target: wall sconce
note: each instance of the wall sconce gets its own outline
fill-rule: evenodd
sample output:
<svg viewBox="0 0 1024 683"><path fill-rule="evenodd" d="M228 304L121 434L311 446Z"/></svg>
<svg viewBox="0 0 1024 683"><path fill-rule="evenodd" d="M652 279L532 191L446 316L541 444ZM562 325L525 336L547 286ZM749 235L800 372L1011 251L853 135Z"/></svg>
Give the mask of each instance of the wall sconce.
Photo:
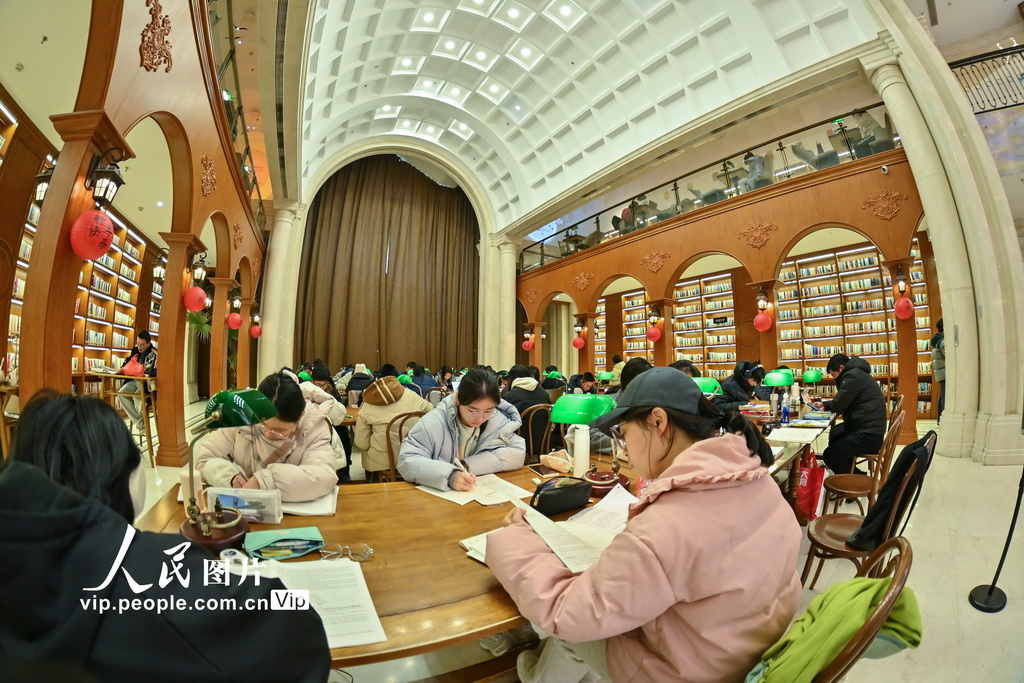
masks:
<svg viewBox="0 0 1024 683"><path fill-rule="evenodd" d="M204 251L199 257L199 262L194 265L192 269L193 280L200 282L206 278L207 272L205 257L208 253Z"/></svg>
<svg viewBox="0 0 1024 683"><path fill-rule="evenodd" d="M53 157L53 161L50 167L45 169L35 176L36 187L33 201L38 205L42 205L43 201L54 171L58 155Z"/></svg>
<svg viewBox="0 0 1024 683"><path fill-rule="evenodd" d="M532 334L531 330L529 328L523 333L524 339L530 339L530 338Z"/></svg>
<svg viewBox="0 0 1024 683"><path fill-rule="evenodd" d="M205 300L205 307L207 307L207 308L211 306L213 302L208 296Z"/></svg>
<svg viewBox="0 0 1024 683"><path fill-rule="evenodd" d="M649 307L649 313L648 320L649 324L654 325L658 323L661 318L660 310L657 305L651 304Z"/></svg>
<svg viewBox="0 0 1024 683"><path fill-rule="evenodd" d="M756 298L757 306L758 310L763 312L768 309L769 304L769 300L763 288L761 288Z"/></svg>
<svg viewBox="0 0 1024 683"><path fill-rule="evenodd" d="M585 327L581 318L576 318L573 328L577 335L581 334Z"/></svg>
<svg viewBox="0 0 1024 683"><path fill-rule="evenodd" d="M241 297L236 295L236 296L232 298L232 308L235 310L240 310L242 303Z"/></svg>
<svg viewBox="0 0 1024 683"><path fill-rule="evenodd" d="M119 189L125 182L116 163L124 159L125 152L122 148L114 147L93 158L85 183L85 187L93 192L93 199L102 206L111 204ZM108 165L103 165L103 160L110 154L110 159Z"/></svg>
<svg viewBox="0 0 1024 683"><path fill-rule="evenodd" d="M261 319L261 317L258 311L252 313L251 318L253 323L258 324L260 323Z"/></svg>
<svg viewBox="0 0 1024 683"><path fill-rule="evenodd" d="M546 332L542 331L540 335L542 340L547 338Z"/></svg>
<svg viewBox="0 0 1024 683"><path fill-rule="evenodd" d="M896 273L896 284L898 292L902 295L906 293L907 289L907 280L902 270L901 266L898 266Z"/></svg>
<svg viewBox="0 0 1024 683"><path fill-rule="evenodd" d="M156 281L164 278L166 273L165 258L159 253L154 260L152 266L153 276Z"/></svg>

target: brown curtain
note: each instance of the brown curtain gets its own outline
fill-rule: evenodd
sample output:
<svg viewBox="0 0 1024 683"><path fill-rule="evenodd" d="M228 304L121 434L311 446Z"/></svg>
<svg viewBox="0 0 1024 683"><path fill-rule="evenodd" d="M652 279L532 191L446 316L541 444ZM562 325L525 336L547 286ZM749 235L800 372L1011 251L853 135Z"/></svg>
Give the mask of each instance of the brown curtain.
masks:
<svg viewBox="0 0 1024 683"><path fill-rule="evenodd" d="M308 214L302 254L296 314L296 346L300 362L321 358L334 370L346 364L365 363L373 369L390 362L401 370L411 360L437 371L443 364L461 368L476 363L479 256L476 245L479 239L478 225L470 202L461 189L443 188L394 155L360 159L336 173L319 191Z"/></svg>

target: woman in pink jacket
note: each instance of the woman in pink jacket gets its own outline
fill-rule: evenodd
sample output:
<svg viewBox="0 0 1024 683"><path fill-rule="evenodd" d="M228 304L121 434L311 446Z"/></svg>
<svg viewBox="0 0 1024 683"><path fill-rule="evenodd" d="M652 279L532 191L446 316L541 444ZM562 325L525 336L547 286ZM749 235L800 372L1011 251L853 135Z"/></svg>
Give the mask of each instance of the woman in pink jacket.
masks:
<svg viewBox="0 0 1024 683"><path fill-rule="evenodd" d="M782 636L797 608L801 593L796 566L802 530L766 468L772 461L771 451L752 424L736 412L724 413L705 398L691 378L671 368L655 368L637 377L622 394L616 409L592 423L624 447L637 476L653 480L630 512L629 522L595 564L580 574L572 574L524 520L518 507L507 516L508 527L488 535L486 561L526 618L551 636L539 654L527 650L517 660L521 680L565 683L600 678L614 682L742 681L766 649Z"/></svg>

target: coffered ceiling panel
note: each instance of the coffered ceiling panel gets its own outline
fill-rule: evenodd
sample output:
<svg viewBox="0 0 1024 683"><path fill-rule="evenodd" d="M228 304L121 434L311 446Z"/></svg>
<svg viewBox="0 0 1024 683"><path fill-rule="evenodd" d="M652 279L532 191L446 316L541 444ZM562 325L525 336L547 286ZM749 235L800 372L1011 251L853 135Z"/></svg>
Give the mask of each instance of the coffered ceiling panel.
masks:
<svg viewBox="0 0 1024 683"><path fill-rule="evenodd" d="M390 146L412 137L421 153L440 161L483 190L492 225L499 229L603 169L624 164L636 149L743 95L802 68L872 39L878 31L862 0L429 0L422 2L394 0L319 1L312 12L300 121L303 180L318 178L347 149Z"/></svg>

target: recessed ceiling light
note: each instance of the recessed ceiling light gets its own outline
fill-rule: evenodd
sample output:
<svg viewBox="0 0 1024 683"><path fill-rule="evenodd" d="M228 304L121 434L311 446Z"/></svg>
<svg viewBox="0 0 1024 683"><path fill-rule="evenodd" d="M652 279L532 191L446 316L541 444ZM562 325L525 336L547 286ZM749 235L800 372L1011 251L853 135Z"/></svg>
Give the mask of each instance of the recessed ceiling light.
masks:
<svg viewBox="0 0 1024 683"><path fill-rule="evenodd" d="M517 104L517 105L514 106L515 111L520 111L521 107L521 106Z"/></svg>
<svg viewBox="0 0 1024 683"><path fill-rule="evenodd" d="M510 18L514 19L518 18L519 14L518 10L515 8L510 8L507 13Z"/></svg>
<svg viewBox="0 0 1024 683"><path fill-rule="evenodd" d="M560 7L560 12L562 16L569 16L571 13L571 9L568 5L564 5Z"/></svg>
<svg viewBox="0 0 1024 683"><path fill-rule="evenodd" d="M433 133L435 132L435 127L433 126L428 126L427 128L427 132L432 134Z"/></svg>
<svg viewBox="0 0 1024 683"><path fill-rule="evenodd" d="M459 125L459 129L464 131L467 130L467 125L464 123L460 123Z"/></svg>
<svg viewBox="0 0 1024 683"><path fill-rule="evenodd" d="M525 47L521 49L520 53L524 58L528 58L530 57L532 53L530 49Z"/></svg>
<svg viewBox="0 0 1024 683"><path fill-rule="evenodd" d="M460 88L456 87L452 87L451 90L451 94L455 95L457 96L461 94L461 92Z"/></svg>
<svg viewBox="0 0 1024 683"><path fill-rule="evenodd" d="M403 67L407 67L411 66L412 62L413 61L409 58L404 58L401 63Z"/></svg>
<svg viewBox="0 0 1024 683"><path fill-rule="evenodd" d="M432 22L434 19L434 14L429 12L424 15L424 21L428 22Z"/></svg>
<svg viewBox="0 0 1024 683"><path fill-rule="evenodd" d="M444 47L449 50L450 50L454 49L455 45L454 41L449 40L445 42Z"/></svg>
<svg viewBox="0 0 1024 683"><path fill-rule="evenodd" d="M484 60L486 57L486 53L482 51L478 51L475 56L477 60Z"/></svg>
<svg viewBox="0 0 1024 683"><path fill-rule="evenodd" d="M162 207L163 206L163 202L161 201L157 201L156 204L158 207Z"/></svg>
<svg viewBox="0 0 1024 683"><path fill-rule="evenodd" d="M389 112L391 109L391 105L384 105L383 107L383 111L385 112Z"/></svg>
<svg viewBox="0 0 1024 683"><path fill-rule="evenodd" d="M403 120L402 125L407 128L411 126L411 122L408 120Z"/></svg>
<svg viewBox="0 0 1024 683"><path fill-rule="evenodd" d="M433 87L434 83L430 80L426 80L425 82L424 80L424 86L428 88Z"/></svg>
<svg viewBox="0 0 1024 683"><path fill-rule="evenodd" d="M497 93L499 89L499 88L497 84L491 84L489 87L490 92L493 93Z"/></svg>

